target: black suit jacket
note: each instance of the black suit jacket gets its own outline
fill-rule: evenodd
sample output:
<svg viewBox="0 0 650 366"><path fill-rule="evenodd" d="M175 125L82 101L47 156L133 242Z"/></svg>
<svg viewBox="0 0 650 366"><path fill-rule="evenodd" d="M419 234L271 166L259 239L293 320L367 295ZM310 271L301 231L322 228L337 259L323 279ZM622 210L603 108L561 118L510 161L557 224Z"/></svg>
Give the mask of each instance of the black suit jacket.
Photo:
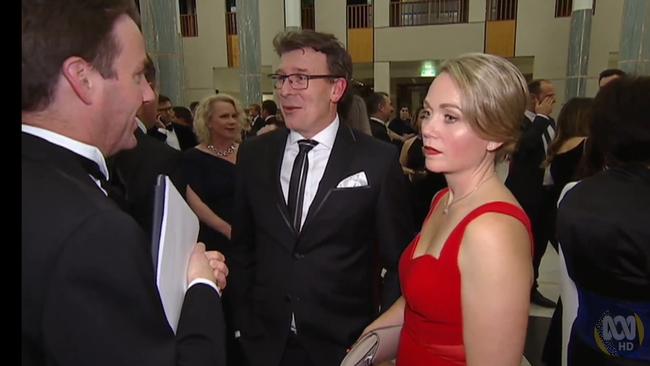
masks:
<svg viewBox="0 0 650 366"><path fill-rule="evenodd" d="M166 144L144 133L139 128L134 132L138 142L135 148L123 151L108 159L108 164L112 181L117 181L124 187L127 210L143 228L149 237L151 238L153 213L154 189L158 174L168 175L180 193L185 197L185 184L182 178L182 170L181 165L182 153Z"/></svg>
<svg viewBox="0 0 650 366"><path fill-rule="evenodd" d="M222 305L216 291L203 284L194 285L187 291L176 336L167 323L155 283L151 258L144 249L149 242L136 222L104 195L81 165L78 154L23 132L22 142L22 365L157 365L191 364L196 365L225 365Z"/></svg>
<svg viewBox="0 0 650 366"><path fill-rule="evenodd" d="M264 119L260 116L259 115L252 121L251 126L251 133L252 135L256 135L257 131L267 124L266 123Z"/></svg>
<svg viewBox="0 0 650 366"><path fill-rule="evenodd" d="M389 136L385 125L371 118L370 119L369 118L372 135L373 136L383 141L390 143L392 143L392 141Z"/></svg>
<svg viewBox="0 0 650 366"><path fill-rule="evenodd" d="M296 233L289 223L288 213L279 178L288 130L277 130L248 141L240 147L238 159L238 176L233 224L233 246L236 250L229 262L232 269L228 288L238 296L236 321L243 334L242 341L252 365L278 365L290 331L291 313L295 314L299 339L316 365L338 365L347 349L378 314L376 294L379 264L388 270L384 278L382 304L385 309L400 296L397 268L399 256L414 234L412 216L408 201L406 182L399 166L397 153L394 147L340 124L326 168L300 234ZM365 172L369 184L365 187L336 188L340 181L358 172Z"/></svg>
<svg viewBox="0 0 650 366"><path fill-rule="evenodd" d="M179 145L182 152L183 151L195 147L198 143L196 136L193 131L192 127L179 124L173 122L173 128L179 141Z"/></svg>
<svg viewBox="0 0 650 366"><path fill-rule="evenodd" d="M546 157L542 136L549 125L555 125L554 121L550 118L545 118L537 115L532 122L526 117L522 120L521 128L522 132L516 151L512 156L508 176L505 183L522 206L529 215L533 215L531 209L539 209L543 199L542 193L543 185L544 170L541 166Z"/></svg>

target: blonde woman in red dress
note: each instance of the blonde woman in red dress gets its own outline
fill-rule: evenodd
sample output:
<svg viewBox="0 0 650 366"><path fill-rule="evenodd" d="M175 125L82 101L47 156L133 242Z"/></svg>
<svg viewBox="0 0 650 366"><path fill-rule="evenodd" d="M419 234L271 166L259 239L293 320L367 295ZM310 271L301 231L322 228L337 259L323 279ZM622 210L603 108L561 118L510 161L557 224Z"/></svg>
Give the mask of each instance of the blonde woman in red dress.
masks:
<svg viewBox="0 0 650 366"><path fill-rule="evenodd" d="M520 132L520 124L528 96L526 82L514 65L500 57L483 54L468 54L447 61L430 87L424 103L429 115L422 125L423 145L427 170L444 174L448 187L435 196L420 232L403 253L400 262L401 297L381 316L366 328L366 332L381 326L402 325L396 365L446 365L517 366L521 363L527 327L530 291L532 280L532 238L529 220L512 194L495 175L495 163L513 149Z"/></svg>

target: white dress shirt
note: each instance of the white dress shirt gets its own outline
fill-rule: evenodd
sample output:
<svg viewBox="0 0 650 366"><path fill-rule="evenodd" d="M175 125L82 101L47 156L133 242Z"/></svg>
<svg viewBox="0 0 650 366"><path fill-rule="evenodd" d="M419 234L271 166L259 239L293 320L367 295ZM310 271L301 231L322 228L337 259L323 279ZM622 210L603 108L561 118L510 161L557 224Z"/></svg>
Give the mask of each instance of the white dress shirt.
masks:
<svg viewBox="0 0 650 366"><path fill-rule="evenodd" d="M324 129L311 138L319 143L307 153L307 157L309 161L309 168L306 180L303 203L301 221L301 228L304 223L310 206L314 198L328 162L329 158L339 125L339 118L337 114L335 119ZM280 180L285 201L287 203L289 186L294 161L299 151L298 141L305 138L295 131L291 131L287 139L281 169Z"/></svg>
<svg viewBox="0 0 650 366"><path fill-rule="evenodd" d="M97 163L99 169L106 178L107 181L110 178L105 160L101 152L97 147L78 141L57 133L48 130L33 126L22 124L21 126L22 132L28 133L46 140L53 144L60 146ZM89 175L106 196L109 194L102 188L99 180L89 174Z"/></svg>
<svg viewBox="0 0 650 366"><path fill-rule="evenodd" d="M158 131L166 135L166 144L167 144L173 148L180 151L180 146L178 138L175 132L175 130L168 130L163 128L159 128Z"/></svg>

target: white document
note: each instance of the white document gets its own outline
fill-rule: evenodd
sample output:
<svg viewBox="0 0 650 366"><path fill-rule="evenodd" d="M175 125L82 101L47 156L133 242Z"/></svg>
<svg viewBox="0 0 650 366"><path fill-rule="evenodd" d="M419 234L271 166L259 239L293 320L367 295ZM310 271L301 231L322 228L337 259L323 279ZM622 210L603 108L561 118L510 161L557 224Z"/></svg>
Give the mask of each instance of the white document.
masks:
<svg viewBox="0 0 650 366"><path fill-rule="evenodd" d="M168 322L175 333L177 329L179 319L187 286L187 270L190 256L198 237L199 229L199 221L197 217L174 186L168 176L159 175L155 195L152 254L154 258L154 263L156 278L156 282Z"/></svg>

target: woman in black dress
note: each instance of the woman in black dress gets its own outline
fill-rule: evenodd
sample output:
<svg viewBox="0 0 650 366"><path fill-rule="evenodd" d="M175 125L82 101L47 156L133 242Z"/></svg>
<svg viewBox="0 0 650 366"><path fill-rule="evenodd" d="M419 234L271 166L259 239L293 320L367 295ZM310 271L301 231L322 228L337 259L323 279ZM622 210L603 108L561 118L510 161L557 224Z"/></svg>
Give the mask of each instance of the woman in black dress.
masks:
<svg viewBox="0 0 650 366"><path fill-rule="evenodd" d="M566 184L577 179L577 171L584 154L586 141L589 131L592 118L593 98L578 98L571 98L562 108L557 119L557 133L548 150L548 156L544 163L544 168L549 169L553 180L552 193L552 205L549 205L547 225L548 236L557 250L556 227L557 202L562 190ZM543 352L543 360L549 366L560 366L561 335L561 316L563 307L561 299L559 299L549 329Z"/></svg>
<svg viewBox="0 0 650 366"><path fill-rule="evenodd" d="M223 94L209 96L202 100L197 108L194 126L199 144L195 147L185 152L183 163L184 176L187 183L186 193L188 203L200 219L200 229L199 240L204 242L212 250L218 250L227 255L231 232L230 222L232 213L234 194L235 165L243 115L243 111L236 100L231 96Z"/></svg>
<svg viewBox="0 0 650 366"><path fill-rule="evenodd" d="M235 187L236 158L244 116L243 111L237 99L225 94L216 94L203 99L197 107L194 120L194 127L199 145L184 152L183 169L186 182L186 200L200 220L200 231L198 240L203 242L211 250L219 250L226 258L230 258L231 248L230 242L231 232L231 224ZM227 358L229 366L242 364L242 357L238 342L235 338L232 323L232 308L227 289L222 295L227 335Z"/></svg>

